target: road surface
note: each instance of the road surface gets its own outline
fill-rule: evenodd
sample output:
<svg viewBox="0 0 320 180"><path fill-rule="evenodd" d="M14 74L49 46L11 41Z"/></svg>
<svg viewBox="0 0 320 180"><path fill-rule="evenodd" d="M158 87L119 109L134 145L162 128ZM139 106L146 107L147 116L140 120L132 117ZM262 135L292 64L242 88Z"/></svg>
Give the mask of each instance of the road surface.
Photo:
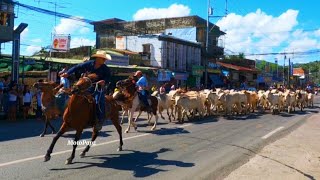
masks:
<svg viewBox="0 0 320 180"><path fill-rule="evenodd" d="M79 145L73 165L65 165L64 163L71 153L72 146L66 144L73 139L74 130L69 132L57 142L50 161L43 163L43 157L51 142L54 135L50 134L42 138L38 137L44 124L35 120L21 121L14 123L0 121L0 179L119 179L136 179L140 178L149 179L221 179L238 167L243 164L263 147L267 144L285 135L303 123L305 119L318 112L319 98L316 98L316 107L307 109L303 112L297 112L293 114L284 113L277 115L255 113L248 116L234 117L212 117L194 120L183 124L170 123L166 120L159 119L159 124L156 131L152 132L144 119L138 122L138 133L132 129L130 133L124 135L124 148L123 152L117 152L118 136L113 126L108 123L103 127L103 131L96 141L96 145L87 153L87 157L80 159L79 154L84 147ZM81 140L89 140L91 135L91 129L86 129ZM59 119L53 123L58 128L61 123ZM124 124L125 129L128 124Z"/></svg>

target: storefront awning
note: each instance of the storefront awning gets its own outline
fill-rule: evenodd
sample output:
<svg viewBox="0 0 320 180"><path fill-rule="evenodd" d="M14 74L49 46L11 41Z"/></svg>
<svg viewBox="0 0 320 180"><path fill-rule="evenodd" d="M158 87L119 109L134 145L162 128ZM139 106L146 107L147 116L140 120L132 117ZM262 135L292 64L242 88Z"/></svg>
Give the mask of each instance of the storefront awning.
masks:
<svg viewBox="0 0 320 180"><path fill-rule="evenodd" d="M218 62L216 63L224 67L229 69L233 69L239 71L245 71L254 72L258 72L259 70L255 68L251 68L235 65L226 63Z"/></svg>
<svg viewBox="0 0 320 180"><path fill-rule="evenodd" d="M175 79L178 80L187 80L189 76L189 74L188 73L174 72L172 74Z"/></svg>

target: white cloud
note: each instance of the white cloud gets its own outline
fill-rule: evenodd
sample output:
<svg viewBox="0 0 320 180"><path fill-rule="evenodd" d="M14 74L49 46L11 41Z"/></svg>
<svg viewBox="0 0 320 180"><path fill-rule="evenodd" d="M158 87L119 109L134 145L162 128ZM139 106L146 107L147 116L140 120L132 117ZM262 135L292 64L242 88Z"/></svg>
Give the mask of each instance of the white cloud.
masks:
<svg viewBox="0 0 320 180"><path fill-rule="evenodd" d="M191 11L191 9L187 6L180 4L173 4L167 8L144 8L139 10L133 15L133 19L136 20L154 19L163 18L176 17L189 16Z"/></svg>
<svg viewBox="0 0 320 180"><path fill-rule="evenodd" d="M43 41L39 38L35 39L32 39L31 42L34 43L41 43Z"/></svg>
<svg viewBox="0 0 320 180"><path fill-rule="evenodd" d="M315 36L320 37L320 29L315 32Z"/></svg>
<svg viewBox="0 0 320 180"><path fill-rule="evenodd" d="M95 44L95 40L85 39L87 38L75 37L77 38L72 38L71 41L70 47L73 48L83 46L94 46Z"/></svg>
<svg viewBox="0 0 320 180"><path fill-rule="evenodd" d="M314 38L316 36L320 37L320 30L316 32L306 32L302 30L296 29L298 25L297 16L298 18L299 11L290 9L278 16L269 15L259 9L257 11L242 16L234 13L229 14L228 16L218 21L217 24L221 30L226 32L225 48L235 52L243 52L246 54L257 54L261 53L292 51L292 49L304 51L320 47L320 38ZM275 57L284 58L280 56L252 56L248 58L260 58L273 61Z"/></svg>
<svg viewBox="0 0 320 180"><path fill-rule="evenodd" d="M27 38L29 31L29 29L28 28L24 29L24 30L21 34L20 36L21 40L21 42L24 42ZM16 30L16 27L15 28Z"/></svg>
<svg viewBox="0 0 320 180"><path fill-rule="evenodd" d="M66 19L64 18L60 20L60 24L56 26L56 28L55 29L57 34L69 34L76 33L85 34L91 31L90 30L87 26L86 28L86 24L83 22L76 21L71 19Z"/></svg>
<svg viewBox="0 0 320 180"><path fill-rule="evenodd" d="M30 56L34 54L36 52L40 51L41 49L41 47L39 46L27 46L27 47L24 54L28 56Z"/></svg>

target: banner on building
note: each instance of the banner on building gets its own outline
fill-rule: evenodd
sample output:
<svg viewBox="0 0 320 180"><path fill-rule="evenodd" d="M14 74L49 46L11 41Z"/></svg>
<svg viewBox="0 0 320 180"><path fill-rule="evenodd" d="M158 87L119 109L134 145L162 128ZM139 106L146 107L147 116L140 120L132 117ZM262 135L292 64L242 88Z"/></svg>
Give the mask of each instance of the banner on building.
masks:
<svg viewBox="0 0 320 180"><path fill-rule="evenodd" d="M158 81L170 81L171 79L172 72L170 71L162 70L158 70Z"/></svg>
<svg viewBox="0 0 320 180"><path fill-rule="evenodd" d="M127 56L123 56L111 55L112 59L113 60L107 61L104 62L108 65L123 66L128 66L129 64L129 57Z"/></svg>
<svg viewBox="0 0 320 180"><path fill-rule="evenodd" d="M116 49L125 50L126 48L126 37L122 36L117 36L116 39Z"/></svg>
<svg viewBox="0 0 320 180"><path fill-rule="evenodd" d="M65 52L70 50L70 43L71 37L69 36L59 36L57 35L53 37L52 48L53 50L58 51L65 51Z"/></svg>

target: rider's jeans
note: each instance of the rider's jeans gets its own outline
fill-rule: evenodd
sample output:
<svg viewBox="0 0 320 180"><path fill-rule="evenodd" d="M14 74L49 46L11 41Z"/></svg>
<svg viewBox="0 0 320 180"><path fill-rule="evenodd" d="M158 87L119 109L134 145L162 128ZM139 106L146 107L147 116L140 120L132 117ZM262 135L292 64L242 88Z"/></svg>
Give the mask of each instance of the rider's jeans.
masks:
<svg viewBox="0 0 320 180"><path fill-rule="evenodd" d="M96 113L99 123L102 124L104 122L105 118L105 101L104 92L95 91L94 94L95 99L96 103L96 112L97 114Z"/></svg>
<svg viewBox="0 0 320 180"><path fill-rule="evenodd" d="M143 102L146 107L150 106L149 105L148 100L148 94L149 94L147 90L141 90L140 93L140 95L141 93L140 98Z"/></svg>

